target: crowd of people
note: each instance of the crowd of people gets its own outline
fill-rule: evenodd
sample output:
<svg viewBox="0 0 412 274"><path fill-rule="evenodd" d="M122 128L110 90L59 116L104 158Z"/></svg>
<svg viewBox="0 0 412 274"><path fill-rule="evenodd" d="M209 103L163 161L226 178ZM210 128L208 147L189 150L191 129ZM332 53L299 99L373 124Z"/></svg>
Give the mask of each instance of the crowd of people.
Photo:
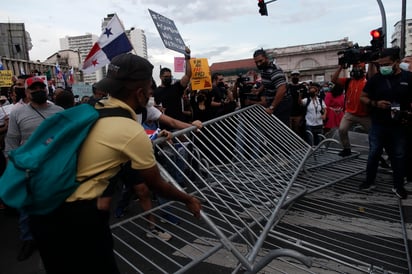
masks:
<svg viewBox="0 0 412 274"><path fill-rule="evenodd" d="M411 56L400 61L399 48L384 49L374 61L368 64L368 74L364 63L360 62L351 65L350 77L339 77L344 67L339 66L329 82L321 83L300 81L300 72L294 69L288 77L276 63L271 61L263 49L256 50L252 55L257 69L240 76L233 86L229 86L221 73L212 73L212 88L208 90L192 90L190 83L191 78L190 51L187 47L185 57L186 69L182 79L174 80L171 69L162 68L159 75L161 82L158 86L154 83L152 72L153 66L145 59L132 54L122 54L114 58L108 67L107 76L93 86L93 95L76 103L74 95L69 89L57 88L50 93L42 78L35 75L17 77L8 94L0 95L0 132L3 154L1 166L3 171L6 166L6 158L9 151L23 145L42 121L55 113L82 103L88 103L98 108L119 107L129 110L136 121L119 117L110 117L98 122L91 131L80 151L77 178L86 178L92 173L99 174L85 182L54 213L43 216L28 216L23 210L19 210L22 247L16 259L25 260L38 248L47 272L52 273L76 273L76 267L81 265L84 269L99 266L102 273L118 273L114 257L108 218L114 193L119 181L123 184L121 198L116 204L114 213L117 218L125 214L131 195L137 195L144 211L152 209L151 190L158 193L161 197L182 201L195 216L199 218L201 206L199 200L176 189L160 176L153 148L144 129L160 129L160 134L169 138L171 131L194 126L199 130L204 122L255 104L262 105L268 115L273 115L311 145L318 146L323 135L334 130L338 131L343 150L338 153L342 157L348 157L353 153L348 132L355 126L360 125L369 137L369 150L366 181L358 187L362 190L374 189L378 164L384 151L388 154L393 172L393 191L401 199L407 198L404 182L411 182L412 132L412 72ZM156 228L154 216L148 214L148 237L159 237L167 242L172 236ZM53 226L54 232L45 234Z"/></svg>

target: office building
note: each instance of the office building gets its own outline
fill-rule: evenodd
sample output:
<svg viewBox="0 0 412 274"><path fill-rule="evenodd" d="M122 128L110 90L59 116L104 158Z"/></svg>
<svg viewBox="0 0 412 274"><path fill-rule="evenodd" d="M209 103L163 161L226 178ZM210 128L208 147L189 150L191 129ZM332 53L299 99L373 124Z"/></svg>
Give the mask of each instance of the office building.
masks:
<svg viewBox="0 0 412 274"><path fill-rule="evenodd" d="M409 56L412 55L412 19L406 19L406 24L405 22L406 27L405 32L405 56ZM402 23L403 22L399 21L394 25L394 31L391 37L392 41L391 42L392 46L396 46L400 47L401 45L401 31Z"/></svg>
<svg viewBox="0 0 412 274"><path fill-rule="evenodd" d="M79 55L79 63L82 64L84 60L87 56L94 43L99 39L96 35L88 33L88 34L77 36L67 36L60 39L60 48L63 50L71 49L70 50L78 51ZM92 84L96 82L102 78L102 72L98 71L90 74L84 74L83 79L85 83Z"/></svg>
<svg viewBox="0 0 412 274"><path fill-rule="evenodd" d="M0 56L2 56L14 59L26 60L30 60L29 56L29 52L33 46L31 40L30 34L26 31L24 23L0 23Z"/></svg>

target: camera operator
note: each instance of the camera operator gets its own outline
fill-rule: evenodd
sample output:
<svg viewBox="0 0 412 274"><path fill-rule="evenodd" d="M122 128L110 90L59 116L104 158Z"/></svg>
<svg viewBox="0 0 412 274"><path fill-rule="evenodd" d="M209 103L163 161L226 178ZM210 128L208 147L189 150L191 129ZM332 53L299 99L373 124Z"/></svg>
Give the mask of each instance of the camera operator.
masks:
<svg viewBox="0 0 412 274"><path fill-rule="evenodd" d="M366 181L358 187L362 190L369 190L375 188L375 180L380 156L384 147L387 150L393 171L393 191L400 199L407 199L407 192L404 187L405 164L406 136L407 118L411 118L403 115L411 111L412 95L412 76L410 72L402 72L399 66L400 60L400 48L389 48L383 49L375 63L379 72L369 79L365 86L360 98L362 102L370 107L371 125L369 133L369 151L366 175Z"/></svg>
<svg viewBox="0 0 412 274"><path fill-rule="evenodd" d="M301 105L301 100L308 97L308 91L305 85L301 83L299 83L299 79L300 73L297 69L291 72L291 83L288 83L288 89L292 97L292 106L290 120L290 126L293 131L302 138L305 139L305 120L304 116L306 112L306 107Z"/></svg>
<svg viewBox="0 0 412 274"><path fill-rule="evenodd" d="M352 65L352 69L350 73L350 78L338 78L344 66L340 65L336 72L333 75L331 80L334 84L339 85L345 89L345 112L339 126L339 135L343 150L339 152L339 156L343 157L351 155L351 146L348 133L349 129L355 124L360 124L367 133L370 128L370 120L367 109L367 106L360 101L360 95L367 81L365 75L365 64L358 61Z"/></svg>
<svg viewBox="0 0 412 274"><path fill-rule="evenodd" d="M256 90L260 87L260 83L256 81L257 79L257 75L255 71L250 71L244 75L240 75L235 84L238 89L238 95L240 103L240 107L243 108L250 105L256 104L260 104L264 103L262 95L263 95L263 91L257 92L252 92L252 90Z"/></svg>
<svg viewBox="0 0 412 274"><path fill-rule="evenodd" d="M223 75L219 73L213 73L211 79L212 77L212 86L211 95L212 99L211 106L214 112L213 117L215 118L234 111L236 106L232 92L228 90L228 88L225 84Z"/></svg>

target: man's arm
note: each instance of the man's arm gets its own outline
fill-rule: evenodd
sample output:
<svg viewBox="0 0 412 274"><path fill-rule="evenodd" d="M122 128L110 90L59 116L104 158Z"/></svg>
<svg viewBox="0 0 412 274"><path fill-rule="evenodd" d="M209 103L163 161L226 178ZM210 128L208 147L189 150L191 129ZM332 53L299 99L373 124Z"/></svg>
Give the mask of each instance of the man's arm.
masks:
<svg viewBox="0 0 412 274"><path fill-rule="evenodd" d="M287 85L285 84L281 84L277 89L276 94L272 103L266 110L268 113L272 114L277 107L280 103L284 97L285 94L287 90ZM269 108L272 107L272 109Z"/></svg>
<svg viewBox="0 0 412 274"><path fill-rule="evenodd" d="M375 63L371 62L369 63L368 64L368 68L366 76L367 79L373 78L371 77L373 76L378 72L377 65L376 67Z"/></svg>
<svg viewBox="0 0 412 274"><path fill-rule="evenodd" d="M155 165L151 168L146 169L142 170L139 170L142 177L147 186L152 190L157 193L161 196L167 199L175 200L186 204L186 206L191 213L197 218L201 217L200 216L201 204L199 200L193 196L187 194L179 190L172 185L163 180L158 169L157 165Z"/></svg>
<svg viewBox="0 0 412 274"><path fill-rule="evenodd" d="M332 83L337 84L338 82L339 76L343 68L341 65L339 67L332 76L331 81Z"/></svg>
<svg viewBox="0 0 412 274"><path fill-rule="evenodd" d="M178 129L182 129L187 128L192 126L196 126L199 130L202 126L202 122L198 120L192 122L192 124L187 123L173 118L167 115L163 114L162 114L159 119L159 122L173 128Z"/></svg>
<svg viewBox="0 0 412 274"><path fill-rule="evenodd" d="M19 147L21 143L22 136L19 128L17 122L16 112L12 112L10 115L9 120L8 127L5 139L5 155L7 155L10 151Z"/></svg>
<svg viewBox="0 0 412 274"><path fill-rule="evenodd" d="M360 97L360 101L366 105L375 108L387 109L391 107L391 103L390 101L382 100L371 100L366 92L362 92Z"/></svg>
<svg viewBox="0 0 412 274"><path fill-rule="evenodd" d="M185 57L185 75L181 78L180 82L181 86L185 87L189 84L192 74L190 60L190 54L191 52L189 48L187 46L185 49L186 52Z"/></svg>

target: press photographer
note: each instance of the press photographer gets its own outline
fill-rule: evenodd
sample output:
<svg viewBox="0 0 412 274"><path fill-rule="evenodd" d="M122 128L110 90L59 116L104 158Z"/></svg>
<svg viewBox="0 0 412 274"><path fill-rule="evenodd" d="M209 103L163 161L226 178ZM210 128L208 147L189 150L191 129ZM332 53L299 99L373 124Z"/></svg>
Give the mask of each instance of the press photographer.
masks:
<svg viewBox="0 0 412 274"><path fill-rule="evenodd" d="M240 103L241 108L243 108L247 106L252 104L259 103L261 100L261 94L256 94L252 92L252 89L257 89L260 85L260 83L256 82L257 74L253 71L249 71L248 73L239 75L238 79L237 79L235 84L235 88L237 87L238 92L238 96Z"/></svg>
<svg viewBox="0 0 412 274"><path fill-rule="evenodd" d="M393 173L393 191L395 195L402 199L406 199L408 194L403 185L404 184L407 141L405 128L409 127L403 121L408 119L407 114L411 111L412 97L412 74L407 71L401 71L399 66L400 62L400 48L388 48L381 51L378 58L375 63L380 71L370 78L364 88L360 98L362 103L368 106L371 119L371 127L369 133L369 151L365 182L358 187L362 190L369 190L375 188L375 180L379 161L383 148L387 152L390 160ZM406 115L404 118L402 114Z"/></svg>

